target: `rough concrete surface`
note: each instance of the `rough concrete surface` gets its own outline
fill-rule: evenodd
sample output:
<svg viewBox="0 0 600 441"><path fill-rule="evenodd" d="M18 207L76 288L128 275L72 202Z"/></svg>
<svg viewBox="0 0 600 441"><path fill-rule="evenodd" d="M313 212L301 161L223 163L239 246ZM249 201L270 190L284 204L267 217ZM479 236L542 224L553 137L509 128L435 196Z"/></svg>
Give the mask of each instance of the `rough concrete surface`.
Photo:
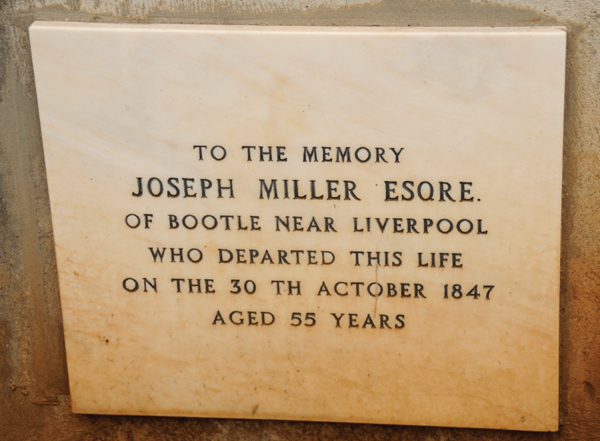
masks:
<svg viewBox="0 0 600 441"><path fill-rule="evenodd" d="M441 0L278 0L0 0L0 434L2 440L349 440L600 440L600 251L600 132L600 2L596 0L497 0L493 1ZM479 430L268 421L249 421L179 418L86 416L71 414L70 407L52 229L27 28L35 20L58 20L106 22L334 25L383 26L524 26L565 25L568 30L568 50L566 96L561 287L560 430L556 433L534 433Z"/></svg>

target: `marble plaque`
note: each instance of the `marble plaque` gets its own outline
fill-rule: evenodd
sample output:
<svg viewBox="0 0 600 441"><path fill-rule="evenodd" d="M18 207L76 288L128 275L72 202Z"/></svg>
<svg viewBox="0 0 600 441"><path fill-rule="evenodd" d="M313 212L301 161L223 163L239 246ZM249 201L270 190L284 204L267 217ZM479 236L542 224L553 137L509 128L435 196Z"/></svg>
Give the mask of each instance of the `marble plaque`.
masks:
<svg viewBox="0 0 600 441"><path fill-rule="evenodd" d="M558 429L559 276L563 105L566 32L561 28L358 28L92 24L36 22L30 32L55 237L73 411L79 413L273 419L443 426L550 431Z"/></svg>

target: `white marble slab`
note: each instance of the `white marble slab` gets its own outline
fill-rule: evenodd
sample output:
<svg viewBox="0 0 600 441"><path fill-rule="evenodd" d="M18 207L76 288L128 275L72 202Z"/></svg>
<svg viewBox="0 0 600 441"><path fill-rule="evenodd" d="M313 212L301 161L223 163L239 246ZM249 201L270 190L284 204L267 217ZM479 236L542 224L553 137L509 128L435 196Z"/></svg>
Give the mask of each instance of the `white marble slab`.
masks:
<svg viewBox="0 0 600 441"><path fill-rule="evenodd" d="M563 102L566 34L562 28L426 29L83 24L35 22L30 31L53 218L73 408L78 413L255 418L492 428L546 431L558 428L559 268Z"/></svg>

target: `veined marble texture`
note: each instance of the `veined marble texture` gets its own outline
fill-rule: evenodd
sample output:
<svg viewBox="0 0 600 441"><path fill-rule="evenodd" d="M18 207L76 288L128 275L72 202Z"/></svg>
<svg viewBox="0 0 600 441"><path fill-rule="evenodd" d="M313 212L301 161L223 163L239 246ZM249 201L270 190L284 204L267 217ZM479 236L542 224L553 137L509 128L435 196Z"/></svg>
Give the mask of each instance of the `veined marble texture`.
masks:
<svg viewBox="0 0 600 441"><path fill-rule="evenodd" d="M30 33L53 220L73 411L79 413L277 419L466 427L549 431L558 427L559 278L563 106L566 34L563 28L350 28L178 25L126 25L35 22Z"/></svg>

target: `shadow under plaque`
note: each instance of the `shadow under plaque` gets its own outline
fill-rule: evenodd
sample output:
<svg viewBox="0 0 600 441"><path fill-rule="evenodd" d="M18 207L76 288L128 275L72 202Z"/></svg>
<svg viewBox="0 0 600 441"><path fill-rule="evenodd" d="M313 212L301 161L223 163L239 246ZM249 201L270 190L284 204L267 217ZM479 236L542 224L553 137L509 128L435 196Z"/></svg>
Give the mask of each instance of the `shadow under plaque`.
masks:
<svg viewBox="0 0 600 441"><path fill-rule="evenodd" d="M82 413L279 419L557 431L558 420L559 277L562 137L566 32L561 28L357 28L91 24L35 22L30 33L55 236L73 412Z"/></svg>

